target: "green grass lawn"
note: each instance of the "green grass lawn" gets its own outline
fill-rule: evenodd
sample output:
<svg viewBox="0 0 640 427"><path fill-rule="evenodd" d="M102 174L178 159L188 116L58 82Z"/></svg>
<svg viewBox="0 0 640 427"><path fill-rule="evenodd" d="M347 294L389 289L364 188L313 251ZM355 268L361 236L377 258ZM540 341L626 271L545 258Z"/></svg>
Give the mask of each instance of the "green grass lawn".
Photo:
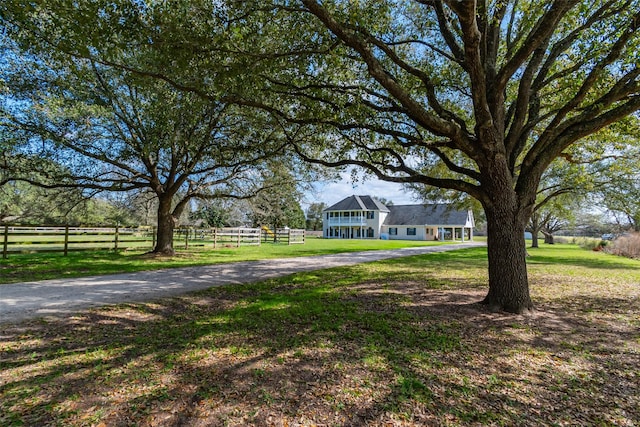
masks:
<svg viewBox="0 0 640 427"><path fill-rule="evenodd" d="M416 246L437 245L442 243L436 242L389 240L344 240L309 238L306 243L293 245L266 243L259 246L225 247L215 249L211 248L193 247L189 250L179 250L175 257L155 257L147 255L141 251L100 251L70 252L66 257L61 253L12 254L6 259L0 259L0 284L56 278L131 272L157 269L253 260L317 255L347 252L388 249ZM176 242L176 249L181 246Z"/></svg>
<svg viewBox="0 0 640 427"><path fill-rule="evenodd" d="M207 291L141 304L126 304L85 311L69 317L40 319L0 328L0 426L37 425L81 426L88 425L193 425L266 426L271 425L452 426L511 425L562 426L566 425L631 426L640 424L640 262L564 245L530 249L528 262L531 290L538 311L526 316L490 312L477 303L486 293L486 249L480 248L398 259L299 274L255 284L219 287Z"/></svg>

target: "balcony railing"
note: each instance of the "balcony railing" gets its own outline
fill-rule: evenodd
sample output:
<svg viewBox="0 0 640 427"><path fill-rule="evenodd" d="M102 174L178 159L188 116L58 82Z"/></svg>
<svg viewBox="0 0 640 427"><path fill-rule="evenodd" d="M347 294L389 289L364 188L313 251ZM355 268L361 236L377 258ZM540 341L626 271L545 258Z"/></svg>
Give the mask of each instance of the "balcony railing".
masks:
<svg viewBox="0 0 640 427"><path fill-rule="evenodd" d="M333 226L340 225L359 225L363 226L367 224L367 220L363 217L335 217L328 220L328 224Z"/></svg>

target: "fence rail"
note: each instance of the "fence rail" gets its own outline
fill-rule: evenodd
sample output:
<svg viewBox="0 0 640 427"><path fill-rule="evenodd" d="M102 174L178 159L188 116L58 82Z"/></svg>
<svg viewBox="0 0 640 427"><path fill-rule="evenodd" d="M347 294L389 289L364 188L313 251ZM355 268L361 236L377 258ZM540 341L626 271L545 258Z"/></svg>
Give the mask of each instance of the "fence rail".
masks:
<svg viewBox="0 0 640 427"><path fill-rule="evenodd" d="M306 231L301 229L292 229L286 228L276 229L275 233L274 231L266 227L262 227L262 238L264 242L271 241L275 243L287 243L288 245L295 244L305 244L305 239Z"/></svg>
<svg viewBox="0 0 640 427"><path fill-rule="evenodd" d="M83 227L57 226L53 227L41 226L32 227L26 226L15 226L5 225L3 232L2 257L7 258L10 253L37 252L61 252L65 255L73 251L102 250L115 250L139 248L144 249L152 246L154 239L154 231L152 227L121 228L117 226L113 227Z"/></svg>
<svg viewBox="0 0 640 427"><path fill-rule="evenodd" d="M261 245L261 228L214 228L212 229L201 229L200 231L204 236L208 232L213 243L214 248L221 246L234 246L238 247L244 245Z"/></svg>
<svg viewBox="0 0 640 427"><path fill-rule="evenodd" d="M285 239L289 245L294 244L305 244L305 230L299 229L283 229L281 233L282 238L283 242Z"/></svg>
<svg viewBox="0 0 640 427"><path fill-rule="evenodd" d="M2 230L2 258L6 259L9 254L32 252L61 252L65 255L73 251L143 249L149 249L155 246L156 231L154 227L145 226L137 227L82 227L60 226L31 226L5 225ZM203 228L181 227L174 230L174 248L203 247L222 247L252 245L260 245L262 241L286 242L288 244L304 243L304 230L282 229L275 232L270 231L271 236L262 228Z"/></svg>

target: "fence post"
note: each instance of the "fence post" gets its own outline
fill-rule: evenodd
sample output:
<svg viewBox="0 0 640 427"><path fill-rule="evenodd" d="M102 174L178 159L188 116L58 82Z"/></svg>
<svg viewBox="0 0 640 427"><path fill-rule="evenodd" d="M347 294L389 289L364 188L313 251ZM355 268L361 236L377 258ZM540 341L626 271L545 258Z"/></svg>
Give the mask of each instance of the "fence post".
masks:
<svg viewBox="0 0 640 427"><path fill-rule="evenodd" d="M262 235L261 228L257 228L258 246L260 246L262 242Z"/></svg>
<svg viewBox="0 0 640 427"><path fill-rule="evenodd" d="M189 249L188 248L189 230L188 226L186 229L185 227L185 250Z"/></svg>
<svg viewBox="0 0 640 427"><path fill-rule="evenodd" d="M289 228L288 231L288 245L289 245L293 244L291 242L291 228Z"/></svg>
<svg viewBox="0 0 640 427"><path fill-rule="evenodd" d="M116 224L115 229L114 246L114 251L117 251L118 249L119 231L119 226L120 225Z"/></svg>
<svg viewBox="0 0 640 427"><path fill-rule="evenodd" d="M155 226L153 226L151 227L152 241L152 248L155 249L156 243L156 231Z"/></svg>
<svg viewBox="0 0 640 427"><path fill-rule="evenodd" d="M241 228L238 228L237 243L237 247L240 247L241 233Z"/></svg>
<svg viewBox="0 0 640 427"><path fill-rule="evenodd" d="M69 227L67 224L65 227L64 246L64 256L67 256L68 252L69 234Z"/></svg>
<svg viewBox="0 0 640 427"><path fill-rule="evenodd" d="M216 248L217 238L217 228L214 227L213 230L213 246L214 250Z"/></svg>
<svg viewBox="0 0 640 427"><path fill-rule="evenodd" d="M8 253L8 234L9 226L7 225L5 225L4 229L4 233L3 252L3 259L7 259Z"/></svg>

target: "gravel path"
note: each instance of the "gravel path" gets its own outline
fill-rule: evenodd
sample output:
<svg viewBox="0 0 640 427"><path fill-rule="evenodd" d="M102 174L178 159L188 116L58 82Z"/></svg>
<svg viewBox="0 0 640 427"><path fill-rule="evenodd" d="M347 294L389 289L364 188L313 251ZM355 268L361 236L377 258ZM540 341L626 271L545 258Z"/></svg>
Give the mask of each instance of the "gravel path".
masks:
<svg viewBox="0 0 640 427"><path fill-rule="evenodd" d="M31 318L72 313L88 307L127 302L142 302L222 285L254 282L304 271L308 271L401 257L447 251L485 245L483 243L469 242L460 244L406 248L394 250L371 251L328 255L267 260L170 269L112 275L108 275L70 279L61 279L0 285L0 322L14 322Z"/></svg>

